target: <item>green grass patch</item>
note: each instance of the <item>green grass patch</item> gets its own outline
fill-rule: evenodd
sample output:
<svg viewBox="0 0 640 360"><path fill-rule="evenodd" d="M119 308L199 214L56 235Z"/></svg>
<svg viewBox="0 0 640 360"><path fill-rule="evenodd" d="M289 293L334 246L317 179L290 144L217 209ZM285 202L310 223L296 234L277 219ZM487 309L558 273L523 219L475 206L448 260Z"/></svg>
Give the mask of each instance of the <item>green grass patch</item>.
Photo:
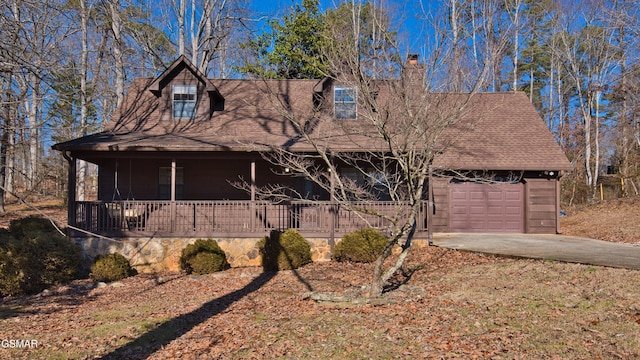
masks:
<svg viewBox="0 0 640 360"><path fill-rule="evenodd" d="M91 325L77 328L67 333L63 342L59 343L50 343L34 352L34 358L55 359L79 359L88 358L95 355L95 348L91 345L96 342L103 342L108 339L106 349L112 350L123 346L134 341L142 335L159 327L170 319L161 317L157 318L152 315L153 308L149 306L107 309L96 311L91 317ZM163 338L163 333L157 333L157 339ZM165 338L173 337L173 330L166 329L172 333ZM73 321L70 317L68 321Z"/></svg>
<svg viewBox="0 0 640 360"><path fill-rule="evenodd" d="M0 306L0 319L5 319L13 317L18 315L22 312L23 306L15 305L2 305L4 306Z"/></svg>

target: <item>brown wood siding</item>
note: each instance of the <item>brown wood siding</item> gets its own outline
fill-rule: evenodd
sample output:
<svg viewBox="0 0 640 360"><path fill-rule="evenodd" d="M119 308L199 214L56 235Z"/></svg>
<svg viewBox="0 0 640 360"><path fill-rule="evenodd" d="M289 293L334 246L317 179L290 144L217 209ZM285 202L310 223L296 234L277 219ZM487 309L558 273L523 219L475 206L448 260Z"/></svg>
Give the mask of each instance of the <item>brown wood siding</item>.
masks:
<svg viewBox="0 0 640 360"><path fill-rule="evenodd" d="M241 178L250 183L251 178L251 160L247 159L200 159L198 160L188 160L178 161L178 166L183 163L185 170L185 199L196 200L219 200L223 199L234 200L250 200L250 193L244 190L233 187L228 181L239 181ZM267 163L264 160L260 159L256 161L256 186L260 187L270 184L286 184L292 186L294 179L293 177L285 177L276 175L272 170L273 166Z"/></svg>
<svg viewBox="0 0 640 360"><path fill-rule="evenodd" d="M98 200L106 201L110 201L113 191L114 186L113 177L113 165L106 163L100 165L98 169Z"/></svg>
<svg viewBox="0 0 640 360"><path fill-rule="evenodd" d="M449 221L449 179L433 179L434 206L435 210L434 216L432 217L433 227L433 232L447 232L449 229L448 225Z"/></svg>
<svg viewBox="0 0 640 360"><path fill-rule="evenodd" d="M120 195L120 199L114 198L115 182L115 166L116 160L111 160L101 163L99 170L99 199L104 201L117 200L150 200L157 199L158 191L158 181L159 167L164 166L164 167L171 166L171 162L168 160L148 159L144 160L136 159L118 159L118 188Z"/></svg>
<svg viewBox="0 0 640 360"><path fill-rule="evenodd" d="M556 233L557 211L556 179L527 179L526 184L526 233Z"/></svg>
<svg viewBox="0 0 640 360"><path fill-rule="evenodd" d="M241 177L249 183L250 179L251 159L211 159L204 158L200 159L176 159L176 167L183 168L184 178L184 200L250 200L249 192L233 187L228 181L238 181ZM120 199L116 197L115 200L154 200L158 199L158 189L159 167L171 167L171 159L118 159L118 189L120 193ZM99 200L108 201L114 200L114 180L115 160L101 162L99 174ZM279 176L273 173L272 166L259 158L256 167L256 185L261 186L278 183L293 186L296 178L289 176ZM131 167L131 183L129 179L129 171Z"/></svg>
<svg viewBox="0 0 640 360"><path fill-rule="evenodd" d="M228 181L239 181L241 177L246 181L250 182L250 176L251 162L248 160L236 160L200 159L198 160L182 160L177 162L178 166L184 166L185 182L185 200L217 200L221 199L234 200L246 200L250 199L250 193L233 187Z"/></svg>

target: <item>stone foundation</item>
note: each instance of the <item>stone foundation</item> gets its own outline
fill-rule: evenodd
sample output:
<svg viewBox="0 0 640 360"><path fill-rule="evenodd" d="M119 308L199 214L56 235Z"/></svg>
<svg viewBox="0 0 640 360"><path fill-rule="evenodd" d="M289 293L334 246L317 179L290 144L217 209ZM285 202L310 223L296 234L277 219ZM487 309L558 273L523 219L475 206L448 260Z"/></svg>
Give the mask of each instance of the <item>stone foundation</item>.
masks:
<svg viewBox="0 0 640 360"><path fill-rule="evenodd" d="M74 238L75 243L82 249L86 263L90 265L96 256L117 252L126 257L139 272L150 272L179 270L179 260L182 250L189 244L195 242L196 238L138 238L106 239L95 237L88 238ZM227 239L216 239L217 243L226 254L228 261L232 267L261 266L261 258L257 244L261 238L231 238ZM312 238L307 240L311 247L313 261L329 261L331 257L331 247L327 238ZM423 247L429 245L426 239L413 239L413 247ZM398 247L394 252L399 252Z"/></svg>
<svg viewBox="0 0 640 360"><path fill-rule="evenodd" d="M182 250L189 244L195 242L196 238L128 238L112 240L94 237L88 238L75 238L74 242L82 249L85 260L89 265L96 256L117 252L126 257L139 272L149 272L173 270L179 270L179 260ZM257 244L261 238L232 238L228 239L215 239L220 247L226 253L228 261L232 267L261 266L261 258ZM307 239L311 246L313 261L327 261L331 259L331 249L328 239Z"/></svg>

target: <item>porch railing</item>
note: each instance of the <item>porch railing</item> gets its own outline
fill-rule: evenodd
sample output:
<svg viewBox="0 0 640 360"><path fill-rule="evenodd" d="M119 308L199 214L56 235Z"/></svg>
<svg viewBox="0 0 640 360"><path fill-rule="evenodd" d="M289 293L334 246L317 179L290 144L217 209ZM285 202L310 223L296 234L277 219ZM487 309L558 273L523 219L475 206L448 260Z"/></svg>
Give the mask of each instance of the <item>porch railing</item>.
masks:
<svg viewBox="0 0 640 360"><path fill-rule="evenodd" d="M364 211L354 212L327 201L278 203L263 201L117 201L110 202L96 201L81 201L76 203L75 227L86 231L103 235L121 235L130 237L155 235L174 236L247 236L254 234L262 235L274 229L282 230L292 228L308 234L342 234L368 226L367 221L375 228L384 228L388 226L388 221L374 214L384 214L391 215L399 209L398 204L389 202L371 202L353 203L352 206ZM417 232L426 231L426 220L427 202L423 201L418 215Z"/></svg>

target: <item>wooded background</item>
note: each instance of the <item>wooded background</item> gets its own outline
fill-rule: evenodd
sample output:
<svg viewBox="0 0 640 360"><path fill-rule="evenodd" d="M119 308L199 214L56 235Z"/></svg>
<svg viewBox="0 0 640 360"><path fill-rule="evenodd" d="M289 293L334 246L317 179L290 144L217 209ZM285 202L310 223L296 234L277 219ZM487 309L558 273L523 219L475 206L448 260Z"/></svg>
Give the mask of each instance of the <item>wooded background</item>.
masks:
<svg viewBox="0 0 640 360"><path fill-rule="evenodd" d="M392 47L400 54L417 53L429 60L432 51L450 51L445 67L455 77L442 91L470 91L467 74L487 77L481 91L525 91L575 168L563 177L563 203L570 204L599 199L602 179L615 197L637 195L640 184L640 115L638 45L640 21L640 1L443 0L435 4L423 4L418 11L406 11L401 2L352 0L322 10L317 0L304 0L275 16L258 13L250 2L239 0L161 0L153 2L122 0L10 0L0 3L0 104L0 182L8 192L29 196L43 195L66 196L66 162L60 153L49 150L53 143L99 131L123 98L126 87L136 77L155 77L180 54L184 54L202 71L211 78L246 77L293 78L318 78L328 71L324 56L336 38L351 39L358 50L360 64L367 67L382 58L379 54ZM95 189L95 168L79 163L78 200L91 198ZM0 211L4 211L5 192L0 190ZM378 76L398 76L393 71Z"/></svg>

